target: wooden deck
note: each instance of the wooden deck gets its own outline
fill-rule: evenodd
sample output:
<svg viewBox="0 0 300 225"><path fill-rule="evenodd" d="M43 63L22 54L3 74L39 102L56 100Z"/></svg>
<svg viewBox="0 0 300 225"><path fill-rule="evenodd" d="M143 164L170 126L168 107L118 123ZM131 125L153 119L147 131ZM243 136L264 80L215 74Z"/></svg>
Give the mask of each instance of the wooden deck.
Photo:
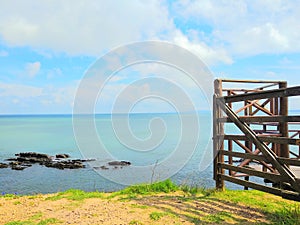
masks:
<svg viewBox="0 0 300 225"><path fill-rule="evenodd" d="M294 87L287 87L287 82L283 81L271 81L227 80L215 79L214 112L214 154L215 158L214 163L214 177L217 189L224 189L224 181L232 182L243 186L246 188L252 188L257 189L292 199L300 201L300 115L288 116L288 99L292 96L300 96L300 86ZM249 178L254 176L262 178L266 181L272 182L272 186L268 186L261 183L255 183ZM230 132L230 127L235 126L239 132L235 133Z"/></svg>

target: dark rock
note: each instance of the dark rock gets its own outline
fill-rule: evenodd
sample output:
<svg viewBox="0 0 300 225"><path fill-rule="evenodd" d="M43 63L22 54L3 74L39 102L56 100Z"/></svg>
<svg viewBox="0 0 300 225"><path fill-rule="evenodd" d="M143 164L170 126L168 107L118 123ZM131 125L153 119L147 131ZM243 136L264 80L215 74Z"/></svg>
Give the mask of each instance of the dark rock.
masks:
<svg viewBox="0 0 300 225"><path fill-rule="evenodd" d="M27 168L26 166L15 165L10 168L13 170L23 170Z"/></svg>
<svg viewBox="0 0 300 225"><path fill-rule="evenodd" d="M109 168L105 166L101 166L100 168L104 170L108 170Z"/></svg>
<svg viewBox="0 0 300 225"><path fill-rule="evenodd" d="M57 154L55 158L46 154L31 152L26 152L24 153L14 154L18 157L14 159L9 159L7 160L11 161L7 167L9 166L13 169L18 170L22 170L30 166L33 164L37 163L43 166L55 168L59 169L63 169L67 168L70 169L74 169L85 168L85 165L82 163L88 161L93 161L93 159L87 159L83 160L79 159L69 160L65 160L63 159L71 157L67 154ZM3 166L5 165L4 163Z"/></svg>
<svg viewBox="0 0 300 225"><path fill-rule="evenodd" d="M70 155L66 154L58 154L57 153L56 158L65 159L70 157Z"/></svg>
<svg viewBox="0 0 300 225"><path fill-rule="evenodd" d="M74 169L85 168L85 164L84 166L81 162L73 161L62 161L56 162L52 161L52 162L45 163L46 168L47 167L50 167L60 169Z"/></svg>
<svg viewBox="0 0 300 225"><path fill-rule="evenodd" d="M26 158L31 158L46 159L51 160L51 156L47 155L47 154L32 152L27 152L23 153L15 154L15 156Z"/></svg>
<svg viewBox="0 0 300 225"><path fill-rule="evenodd" d="M10 162L9 165L12 166L18 166L22 164L21 162L15 161L14 162Z"/></svg>
<svg viewBox="0 0 300 225"><path fill-rule="evenodd" d="M109 162L108 165L113 166L126 166L131 165L131 163L127 161L111 161L113 162Z"/></svg>
<svg viewBox="0 0 300 225"><path fill-rule="evenodd" d="M5 161L16 161L18 159L14 158L7 158L9 159L5 159Z"/></svg>
<svg viewBox="0 0 300 225"><path fill-rule="evenodd" d="M0 163L0 168L8 168L8 164L2 163Z"/></svg>

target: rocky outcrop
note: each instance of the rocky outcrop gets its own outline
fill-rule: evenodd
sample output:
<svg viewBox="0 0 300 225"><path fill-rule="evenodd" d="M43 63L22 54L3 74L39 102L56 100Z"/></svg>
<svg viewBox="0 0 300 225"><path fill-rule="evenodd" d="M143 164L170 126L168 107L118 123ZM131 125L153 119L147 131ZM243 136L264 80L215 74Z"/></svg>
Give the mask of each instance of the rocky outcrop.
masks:
<svg viewBox="0 0 300 225"><path fill-rule="evenodd" d="M67 161L50 162L49 162L45 164L46 167L50 167L60 169L74 169L85 168L85 165L79 160L69 160Z"/></svg>
<svg viewBox="0 0 300 225"><path fill-rule="evenodd" d="M0 163L0 168L8 168L9 165L4 163Z"/></svg>
<svg viewBox="0 0 300 225"><path fill-rule="evenodd" d="M57 154L56 157L58 159L63 159L70 158L70 155L66 154Z"/></svg>
<svg viewBox="0 0 300 225"><path fill-rule="evenodd" d="M8 164L4 163L0 163L0 168L10 168L14 170L23 170L33 165L34 164L38 164L50 168L54 168L62 170L65 169L77 169L86 168L85 162L95 161L95 159L69 159L71 155L65 154L56 154L55 156L51 156L47 154L32 152L24 152L22 153L15 154L16 158L9 158L5 160L10 162ZM125 166L131 165L131 163L127 161L111 161L105 165L98 167L93 168L98 169L107 170L111 168L116 169L121 169Z"/></svg>
<svg viewBox="0 0 300 225"><path fill-rule="evenodd" d="M107 165L114 166L126 166L131 165L131 163L127 161L112 161L107 163L109 164Z"/></svg>
<svg viewBox="0 0 300 225"><path fill-rule="evenodd" d="M0 168L7 168L9 167L14 170L23 170L35 164L52 168L63 169L76 169L85 168L84 162L91 161L95 160L93 159L81 159L65 160L71 156L67 154L58 154L54 157L46 154L33 152L23 152L25 153L21 153L15 154L16 158L12 158L6 159L6 161L10 161L9 164L1 163L0 164Z"/></svg>
<svg viewBox="0 0 300 225"><path fill-rule="evenodd" d="M131 165L131 162L125 161L110 161L112 162L108 162L107 165L103 165L99 167L94 167L94 169L96 169L109 170L111 166L114 169L121 169L124 167L122 166L127 166Z"/></svg>

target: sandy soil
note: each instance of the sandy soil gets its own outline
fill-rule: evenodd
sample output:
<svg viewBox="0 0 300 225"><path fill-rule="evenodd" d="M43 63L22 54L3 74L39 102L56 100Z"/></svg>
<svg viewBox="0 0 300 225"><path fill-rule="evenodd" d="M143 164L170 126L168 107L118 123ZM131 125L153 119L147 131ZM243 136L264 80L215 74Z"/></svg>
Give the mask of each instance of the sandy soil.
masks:
<svg viewBox="0 0 300 225"><path fill-rule="evenodd" d="M246 206L238 205L223 201L212 199L190 198L184 197L182 193L174 193L166 195L143 196L131 199L122 200L120 196L111 199L103 198L92 198L79 201L65 199L53 200L49 200L49 197L55 196L55 194L10 198L0 198L0 224L5 224L12 221L28 221L32 224L119 224L196 224L252 224L256 222L268 222L264 214L254 209ZM226 222L218 219L226 216Z"/></svg>

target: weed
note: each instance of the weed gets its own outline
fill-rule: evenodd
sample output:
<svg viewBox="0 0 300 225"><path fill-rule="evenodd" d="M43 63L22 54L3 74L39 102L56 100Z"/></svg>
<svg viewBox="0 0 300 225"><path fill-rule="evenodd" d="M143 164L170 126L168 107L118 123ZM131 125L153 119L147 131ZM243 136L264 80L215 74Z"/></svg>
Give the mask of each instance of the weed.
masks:
<svg viewBox="0 0 300 225"><path fill-rule="evenodd" d="M208 189L203 187L193 186L184 185L180 186L180 189L185 193L191 194L193 196L199 195L200 194L204 196L208 196L214 193L215 191L215 189Z"/></svg>
<svg viewBox="0 0 300 225"><path fill-rule="evenodd" d="M40 212L38 213L37 213L29 218L31 219L29 220L35 220L42 219L40 218L44 215L42 214L44 213Z"/></svg>
<svg viewBox="0 0 300 225"><path fill-rule="evenodd" d="M211 214L203 218L203 219L209 221L207 222L219 223L224 222L228 220L228 218L230 218L233 216L228 212L222 211L224 212L220 212L213 214Z"/></svg>
<svg viewBox="0 0 300 225"><path fill-rule="evenodd" d="M143 225L143 223L137 220L133 220L129 222L129 225Z"/></svg>
<svg viewBox="0 0 300 225"><path fill-rule="evenodd" d="M168 193L176 191L179 189L170 179L168 179L164 181L151 184L143 184L131 186L127 188L122 191L119 192L122 194L139 194L144 195L154 193Z"/></svg>
<svg viewBox="0 0 300 225"><path fill-rule="evenodd" d="M152 212L150 215L150 219L157 221L158 220L162 217L168 214L164 212Z"/></svg>
<svg viewBox="0 0 300 225"><path fill-rule="evenodd" d="M45 225L52 224L61 223L58 219L54 218L51 218L43 220L36 224L39 225Z"/></svg>
<svg viewBox="0 0 300 225"><path fill-rule="evenodd" d="M150 207L145 205L131 204L131 207L134 208L146 209Z"/></svg>
<svg viewBox="0 0 300 225"><path fill-rule="evenodd" d="M293 206L284 207L280 210L275 213L275 216L273 220L274 222L274 224L283 225L296 225L300 224L300 209L299 205L291 205Z"/></svg>
<svg viewBox="0 0 300 225"><path fill-rule="evenodd" d="M20 201L16 201L12 203L15 205L20 205L22 203Z"/></svg>
<svg viewBox="0 0 300 225"><path fill-rule="evenodd" d="M52 201L59 200L65 198L70 200L79 201L90 198L103 198L103 193L99 192L87 192L80 190L75 189L71 189L64 192L61 192L56 195L46 198L46 200L54 200Z"/></svg>
<svg viewBox="0 0 300 225"><path fill-rule="evenodd" d="M11 221L13 222L9 222L4 225L34 225L36 224L30 221Z"/></svg>

